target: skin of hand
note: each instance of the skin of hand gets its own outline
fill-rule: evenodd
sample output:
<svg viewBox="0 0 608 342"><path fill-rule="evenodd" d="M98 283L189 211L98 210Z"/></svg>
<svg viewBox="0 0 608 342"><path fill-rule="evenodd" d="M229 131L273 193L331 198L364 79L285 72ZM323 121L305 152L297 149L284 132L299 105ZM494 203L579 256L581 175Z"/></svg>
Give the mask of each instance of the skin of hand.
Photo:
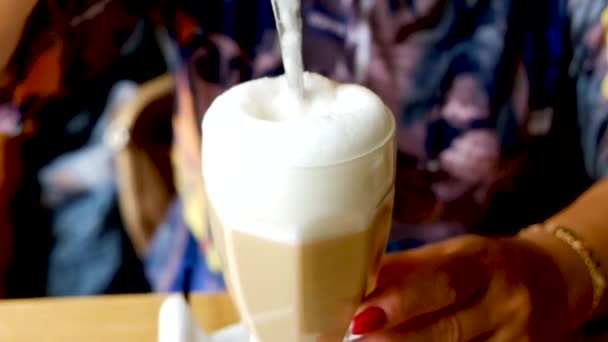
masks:
<svg viewBox="0 0 608 342"><path fill-rule="evenodd" d="M576 321L571 315L580 315L580 310L572 310L568 301L568 288L561 268L557 266L551 250L528 239L518 237L494 239L472 236L465 236L416 249L388 256L384 262L379 275L376 288L364 301L353 321L352 333L365 336L359 341L370 342L407 341L442 342L489 341L495 342L546 341L573 341L567 335ZM571 252L558 241L556 245L561 255ZM578 269L585 280L584 266L577 265ZM576 260L576 255L568 255L569 260ZM578 300L583 306L589 304L583 300Z"/></svg>

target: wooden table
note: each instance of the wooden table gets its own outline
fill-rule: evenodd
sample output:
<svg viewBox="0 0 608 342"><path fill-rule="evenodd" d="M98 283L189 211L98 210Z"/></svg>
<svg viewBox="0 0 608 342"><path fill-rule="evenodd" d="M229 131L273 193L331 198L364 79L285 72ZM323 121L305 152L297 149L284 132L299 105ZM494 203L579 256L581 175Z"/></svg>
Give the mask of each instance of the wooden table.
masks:
<svg viewBox="0 0 608 342"><path fill-rule="evenodd" d="M6 342L121 342L152 342L157 340L157 319L160 306L166 295L126 295L118 296L52 299L11 300L0 302L0 342ZM192 295L191 304L193 312L199 323L206 331L216 330L238 321L238 316L228 296L224 294L210 295Z"/></svg>
<svg viewBox="0 0 608 342"><path fill-rule="evenodd" d="M157 340L157 322L160 305L167 295L132 295L74 298L17 300L0 301L0 342L153 342ZM191 299L191 308L201 327L210 332L234 323L238 321L238 316L227 294L204 294L202 295L193 295ZM578 342L608 342L608 334L589 339L572 339Z"/></svg>

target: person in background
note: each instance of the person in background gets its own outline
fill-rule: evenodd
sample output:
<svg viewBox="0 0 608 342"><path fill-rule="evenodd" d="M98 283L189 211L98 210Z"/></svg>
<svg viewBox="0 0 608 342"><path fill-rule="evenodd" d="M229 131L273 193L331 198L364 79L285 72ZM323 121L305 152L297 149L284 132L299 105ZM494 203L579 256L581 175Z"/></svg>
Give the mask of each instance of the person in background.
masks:
<svg viewBox="0 0 608 342"><path fill-rule="evenodd" d="M577 165L581 156L576 144L576 118L571 85L567 71L570 60L569 17L577 14L566 11L565 3L545 1L526 6L519 2L429 2L304 1L304 55L307 68L345 82L361 82L380 94L399 117L399 164L392 250L407 249L426 242L436 242L429 246L388 256L377 290L368 298L353 322L353 328L371 341L434 340L546 340L561 337L590 316L575 314L600 304L589 305L591 292L602 290L587 275L601 272L597 265L586 267L587 260L576 249L586 234L576 228L555 228L558 236L573 235L570 245L551 235L552 223L539 231L526 230L513 238L483 238L471 235L439 242L452 236L474 232L495 235L510 235L529 223L541 222L572 200L589 183ZM269 6L263 2L208 2L203 4L181 3L178 25L191 35L174 37L181 48L174 68L178 83L178 115L185 125L176 127L176 136L196 137L189 147L192 168L179 171L190 173L190 189L201 188L197 145L201 138L197 125L213 98L224 89L251 78L281 73L277 42ZM213 255L213 243L198 213L198 239L208 257ZM194 213L204 212L203 196L196 195L197 209ZM564 278L583 280L579 283L564 284ZM219 272L219 265L210 261L211 272ZM554 192L556 181L560 181L559 194ZM591 235L592 241L601 241L600 236ZM556 285L547 291L546 282ZM411 293L430 293L422 297Z"/></svg>
<svg viewBox="0 0 608 342"><path fill-rule="evenodd" d="M509 234L544 211L555 210L564 202L573 198L577 184L565 184L563 195L544 198L545 207L529 212L500 212L496 207L507 207L529 196L530 178L523 171L531 169L528 162L536 159L528 154L533 141L543 141L552 129L552 119L543 118L544 113L552 113L552 101L559 95L555 86L561 61L561 46L543 49L545 28L562 33L549 18L551 12L541 15L542 20L533 25L527 21L514 23L523 11L516 1L346 1L304 0L303 5L304 59L307 70L318 72L341 81L362 83L378 93L396 114L399 124L398 140L399 148L396 201L390 251L405 249L469 232ZM200 122L206 109L217 95L227 88L249 79L280 74L282 67L270 1L208 1L204 3L185 0L172 3L175 16L170 22L163 45L166 56L173 56L169 67L176 79L177 107L174 123L176 172L182 222L193 231L211 273L218 275L221 270L205 216L204 190L200 173ZM174 270L174 287L179 285L180 271ZM535 12L542 14L548 3L543 1ZM534 48L533 53L524 54L524 48Z"/></svg>

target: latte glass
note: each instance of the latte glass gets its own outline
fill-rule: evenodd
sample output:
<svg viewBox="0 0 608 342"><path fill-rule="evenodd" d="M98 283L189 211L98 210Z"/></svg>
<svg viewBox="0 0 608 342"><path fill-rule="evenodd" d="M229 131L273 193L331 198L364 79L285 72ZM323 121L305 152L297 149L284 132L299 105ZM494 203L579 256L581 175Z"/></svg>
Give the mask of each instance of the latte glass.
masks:
<svg viewBox="0 0 608 342"><path fill-rule="evenodd" d="M202 160L210 222L215 243L219 249L228 287L238 309L251 334L251 341L268 342L343 341L348 334L350 321L362 300L374 286L380 260L385 249L392 217L396 151L394 121L389 111L392 120L386 126L384 135L362 153L338 162L304 167L293 167L280 162L268 165L268 160L248 163L243 167L239 159L256 160L248 149L225 149L216 138L208 139L204 130Z"/></svg>

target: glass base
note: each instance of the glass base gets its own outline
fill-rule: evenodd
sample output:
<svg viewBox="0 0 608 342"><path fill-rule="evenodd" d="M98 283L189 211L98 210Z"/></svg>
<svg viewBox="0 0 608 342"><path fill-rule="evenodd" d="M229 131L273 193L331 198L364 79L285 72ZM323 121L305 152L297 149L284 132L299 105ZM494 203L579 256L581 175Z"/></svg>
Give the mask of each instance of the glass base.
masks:
<svg viewBox="0 0 608 342"><path fill-rule="evenodd" d="M356 341L362 338L364 336L358 335L349 334L349 335L344 338L343 342L349 342Z"/></svg>
<svg viewBox="0 0 608 342"><path fill-rule="evenodd" d="M351 342L356 341L362 338L364 336L358 335L354 335L350 334L344 338L343 341L344 342ZM249 335L248 342L260 342L255 336L251 335ZM235 342L237 341L232 341Z"/></svg>

